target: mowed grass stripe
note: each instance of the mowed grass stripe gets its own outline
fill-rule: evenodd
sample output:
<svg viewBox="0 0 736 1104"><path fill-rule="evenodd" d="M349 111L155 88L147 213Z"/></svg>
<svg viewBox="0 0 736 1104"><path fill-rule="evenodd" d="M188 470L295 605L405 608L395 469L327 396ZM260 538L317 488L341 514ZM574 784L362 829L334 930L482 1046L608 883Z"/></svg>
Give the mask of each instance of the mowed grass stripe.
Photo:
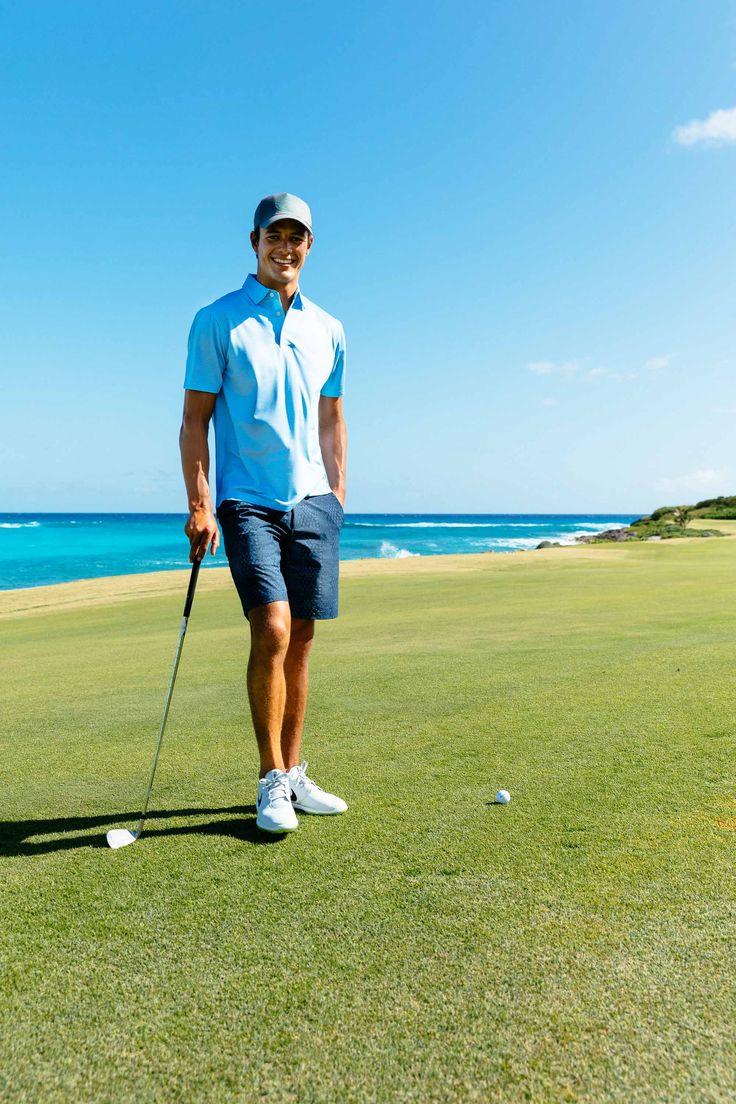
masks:
<svg viewBox="0 0 736 1104"><path fill-rule="evenodd" d="M736 621L726 600L736 567L736 541L701 541L545 552L536 557L487 557L454 571L452 561L345 577L340 620L318 627L305 750L316 775L351 804L344 818L301 818L300 830L284 841L260 843L254 823L255 758L244 698L247 633L234 592L204 587L195 601L155 788L149 829L136 846L114 854L103 847L105 829L134 822L145 787L183 605L183 591L105 605L13 616L0 624L6 707L1 766L4 795L3 1040L0 1046L0 1096L13 1100L350 1101L728 1101L736 1094L733 1032L734 832L720 826L736 815L733 769ZM490 803L501 784L513 793L506 809Z"/></svg>

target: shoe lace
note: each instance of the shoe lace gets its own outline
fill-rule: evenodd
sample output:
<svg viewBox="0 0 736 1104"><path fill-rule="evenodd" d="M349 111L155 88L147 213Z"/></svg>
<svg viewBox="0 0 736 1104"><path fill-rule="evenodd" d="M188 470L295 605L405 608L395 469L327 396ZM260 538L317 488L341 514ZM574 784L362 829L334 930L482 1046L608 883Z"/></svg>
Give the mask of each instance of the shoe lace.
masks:
<svg viewBox="0 0 736 1104"><path fill-rule="evenodd" d="M304 761L296 768L297 772L298 781L310 791L316 790L321 792L321 787L306 775L306 771L308 766L308 761Z"/></svg>
<svg viewBox="0 0 736 1104"><path fill-rule="evenodd" d="M288 778L285 774L280 777L266 779L267 795L269 804L273 804L278 801L283 800L290 803L290 790Z"/></svg>

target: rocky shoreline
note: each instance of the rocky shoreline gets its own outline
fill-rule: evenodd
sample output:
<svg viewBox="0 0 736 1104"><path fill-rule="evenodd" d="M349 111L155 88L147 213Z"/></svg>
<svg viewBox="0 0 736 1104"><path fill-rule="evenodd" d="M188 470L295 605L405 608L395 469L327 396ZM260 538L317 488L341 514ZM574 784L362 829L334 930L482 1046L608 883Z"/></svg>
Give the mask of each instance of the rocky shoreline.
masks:
<svg viewBox="0 0 736 1104"><path fill-rule="evenodd" d="M657 541L681 538L701 538L722 537L726 534L716 529L687 528L693 519L713 521L724 520L736 520L736 495L706 499L691 505L665 506L659 507L650 514L639 518L628 526L617 527L591 534L579 535L574 538L576 543L619 543L631 541ZM535 548L540 549L563 546L560 542L542 541Z"/></svg>
<svg viewBox="0 0 736 1104"><path fill-rule="evenodd" d="M717 530L687 530L683 527L670 525L662 527L662 532L652 532L650 525L646 524L650 519L643 518L629 526L619 527L602 531L597 533L575 536L575 542L584 544L608 542L620 543L630 541L658 541L686 537L707 538L724 536ZM536 545L535 550L566 546L558 542L543 541ZM635 526L642 526L638 530Z"/></svg>

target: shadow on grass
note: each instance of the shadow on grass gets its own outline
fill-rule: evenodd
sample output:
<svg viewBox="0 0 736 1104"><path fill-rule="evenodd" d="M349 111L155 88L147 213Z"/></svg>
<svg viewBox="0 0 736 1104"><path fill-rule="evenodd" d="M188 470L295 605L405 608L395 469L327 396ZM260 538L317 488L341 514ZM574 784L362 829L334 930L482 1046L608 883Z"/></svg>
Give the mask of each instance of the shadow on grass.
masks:
<svg viewBox="0 0 736 1104"><path fill-rule="evenodd" d="M140 816L139 811L88 816L0 822L0 856L28 856L87 847L107 848L106 833L110 827L135 827ZM143 840L166 836L203 835L224 836L255 844L266 845L279 842L283 836L263 833L255 825L255 806L251 804L216 808L189 808L148 812L141 838ZM213 815L224 818L186 826L166 826L164 821L184 817ZM224 814L238 814L228 818Z"/></svg>

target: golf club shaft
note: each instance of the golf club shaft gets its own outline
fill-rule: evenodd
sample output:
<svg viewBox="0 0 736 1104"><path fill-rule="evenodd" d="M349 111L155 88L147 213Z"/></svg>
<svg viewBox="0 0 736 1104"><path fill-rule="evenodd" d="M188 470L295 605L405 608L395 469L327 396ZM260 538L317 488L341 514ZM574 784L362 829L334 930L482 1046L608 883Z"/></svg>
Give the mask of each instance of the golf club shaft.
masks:
<svg viewBox="0 0 736 1104"><path fill-rule="evenodd" d="M140 835L146 815L149 801L151 795L166 723L187 627L188 619L192 605L198 576L201 564L201 560L194 560L192 567L184 610L171 678L169 685L154 758L151 770L148 787L143 806L140 819L135 833L136 837Z"/></svg>

